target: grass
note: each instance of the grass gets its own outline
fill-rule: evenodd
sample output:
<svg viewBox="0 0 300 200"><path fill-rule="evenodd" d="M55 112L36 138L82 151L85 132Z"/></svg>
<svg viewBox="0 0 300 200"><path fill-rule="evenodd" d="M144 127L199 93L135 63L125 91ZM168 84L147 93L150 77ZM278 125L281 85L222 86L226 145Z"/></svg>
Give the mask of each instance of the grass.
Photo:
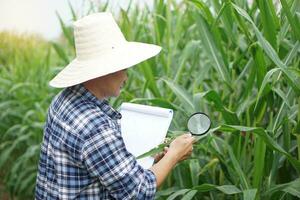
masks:
<svg viewBox="0 0 300 200"><path fill-rule="evenodd" d="M171 108L176 112L170 130L170 135L186 131L186 121L189 115L196 111L204 111L210 115L213 125L210 135L197 143L192 157L176 166L156 195L156 199L243 199L247 200L262 199L283 199L292 200L300 197L300 181L299 177L300 165L300 70L300 50L299 19L300 1L278 0L279 8L270 0L256 0L252 5L243 0L221 1L217 0L207 1L197 0L173 1L154 0L154 7L141 10L132 5L126 10L121 10L118 17L118 22L127 39L161 45L163 49L159 55L130 69L127 84L120 97L111 99L113 107L119 106L123 101L127 101ZM5 178L5 183L10 193L15 196L26 193L29 198L32 194L37 158L46 110L52 97L57 91L48 87L47 82L54 74L59 69L75 56L72 32L72 28L67 26L60 20L65 39L64 43L52 42L50 50L46 43L46 48L40 43L30 51L21 50L17 57L18 63L13 59L10 52L2 56L8 49L0 52L1 64L0 106L2 119L0 123L1 132L0 141L0 156L1 172L7 171ZM108 5L104 4L99 8L92 8L91 12L106 10ZM37 56L33 59L22 59L26 53ZM3 36L0 36L0 49L9 46L3 45ZM72 11L74 20L78 17ZM10 45L20 45L14 42ZM29 38L28 43L34 41Z"/></svg>

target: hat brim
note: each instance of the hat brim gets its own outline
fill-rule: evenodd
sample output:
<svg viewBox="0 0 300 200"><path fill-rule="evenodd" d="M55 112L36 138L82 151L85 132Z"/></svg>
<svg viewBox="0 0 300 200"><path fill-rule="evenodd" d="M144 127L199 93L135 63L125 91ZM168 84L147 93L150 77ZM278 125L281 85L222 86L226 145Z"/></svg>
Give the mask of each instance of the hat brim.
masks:
<svg viewBox="0 0 300 200"><path fill-rule="evenodd" d="M144 43L136 42L126 42L126 43L113 49L105 54L101 55L96 59L89 60L85 61L80 61L76 58L72 61L61 71L49 82L50 86L58 88L70 87L71 86L82 83L89 80L102 76L124 69L128 68L135 65L156 55L161 51L161 47L156 45Z"/></svg>

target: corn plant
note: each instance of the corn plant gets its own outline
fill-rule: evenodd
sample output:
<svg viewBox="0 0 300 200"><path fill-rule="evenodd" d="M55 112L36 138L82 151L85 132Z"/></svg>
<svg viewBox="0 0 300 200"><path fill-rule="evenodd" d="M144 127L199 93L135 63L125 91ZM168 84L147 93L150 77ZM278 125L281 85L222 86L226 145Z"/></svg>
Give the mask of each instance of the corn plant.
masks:
<svg viewBox="0 0 300 200"><path fill-rule="evenodd" d="M131 78L121 98L116 100L116 105L122 101L139 102L176 109L175 115L171 129L175 131L186 131L186 120L189 115L200 110L210 114L215 128L211 132L210 136L197 143L197 147L191 159L178 165L158 193L156 199L173 199L177 198L190 199L291 199L299 197L299 132L299 51L299 19L297 15L300 8L299 1L282 1L278 2L266 1L255 1L252 5L245 1L202 1L196 0L176 2L170 1L155 1L153 9L121 11L119 22L128 39L158 44L163 47L163 52L154 59L140 64L137 69L130 70Z"/></svg>
<svg viewBox="0 0 300 200"><path fill-rule="evenodd" d="M55 93L53 89L48 87L48 81L53 73L48 66L56 64L50 61L51 54L51 46L45 41L37 36L20 35L7 32L2 32L0 35L0 170L0 184L5 186L6 194L10 194L12 198L20 195L21 199L32 198L37 171L37 164L39 157L40 144L43 136L43 127L45 120L45 114L52 98ZM0 191L0 198L2 196Z"/></svg>
<svg viewBox="0 0 300 200"><path fill-rule="evenodd" d="M195 145L193 154L191 158L177 165L157 192L156 199L247 199L300 199L300 181L299 177L300 163L300 75L299 70L300 54L300 24L299 20L300 2L293 0L258 0L251 2L244 0L186 0L182 1L168 0L154 0L153 8L145 7L141 9L131 4L115 16L127 40L154 43L163 47L162 52L157 56L129 69L129 78L124 89L119 97L111 99L112 106L117 107L123 102L127 101L171 108L175 111L169 134L171 136L187 131L186 124L189 115L197 111L207 112L212 120L213 126L208 136L198 141ZM5 168L8 172L7 185L13 195L20 194L20 185L27 185L22 189L33 188L33 180L29 184L13 170L17 164L13 162L30 149L32 142L38 146L42 135L41 128L50 99L56 91L45 85L49 79L75 56L72 28L65 25L58 14L64 37L64 42L50 42L57 57L45 67L45 76L41 78L40 64L27 64L24 71L29 82L39 85L42 89L19 89L20 93L30 91L34 98L27 95L11 97L14 93L8 92L18 76L6 70L0 72L6 76L1 82L1 106L8 98L22 103L19 110L14 105L4 104L2 108L13 110L6 119L10 119L0 124L1 133L11 129L5 137L1 134L1 156L8 150L20 135L28 138L22 147L16 146L8 154L13 155L5 160ZM40 126L33 131L29 129L11 128L21 123L28 123L40 121ZM36 163L38 147L32 153L33 162L21 162L20 167L32 168L32 175ZM109 10L108 0L98 7L92 6L88 13ZM43 102L41 112L37 116L35 102ZM70 4L73 20L78 18ZM28 116L23 114L30 110L35 110L34 114ZM4 64L6 56L0 56L1 62ZM39 55L40 60L45 61L45 56ZM41 118L30 118L34 115ZM32 194L30 189L28 195Z"/></svg>

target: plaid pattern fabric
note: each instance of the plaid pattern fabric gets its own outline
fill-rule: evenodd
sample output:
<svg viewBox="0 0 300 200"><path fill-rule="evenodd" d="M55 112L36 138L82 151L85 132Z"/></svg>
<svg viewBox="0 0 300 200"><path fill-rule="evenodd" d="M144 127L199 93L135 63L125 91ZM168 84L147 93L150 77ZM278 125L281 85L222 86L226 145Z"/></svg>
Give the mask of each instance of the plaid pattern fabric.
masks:
<svg viewBox="0 0 300 200"><path fill-rule="evenodd" d="M106 99L99 100L93 95L81 84L62 90L53 100L48 110L47 121L44 128L44 136L41 148L35 194L36 200L45 199L137 199L154 199L156 188L156 178L154 174L151 170L143 169L137 162L133 155L126 150L121 134L120 124L121 114L110 106Z"/></svg>

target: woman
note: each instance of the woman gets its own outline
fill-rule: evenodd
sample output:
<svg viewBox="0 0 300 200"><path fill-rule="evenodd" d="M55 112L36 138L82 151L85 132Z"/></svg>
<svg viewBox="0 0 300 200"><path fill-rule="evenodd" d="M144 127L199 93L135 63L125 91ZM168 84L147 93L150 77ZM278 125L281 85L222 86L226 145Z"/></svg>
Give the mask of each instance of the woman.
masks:
<svg viewBox="0 0 300 200"><path fill-rule="evenodd" d="M175 164L189 156L192 151L192 145L195 140L190 134L185 134L177 138L171 143L166 153L149 169L143 169L137 162L133 155L126 150L121 134L120 123L121 114L109 105L107 98L119 95L121 87L125 84L127 78L126 69L159 53L161 48L156 45L126 41L118 26L110 13L95 13L79 20L74 23L74 34L77 57L56 76L49 84L54 87L65 88L53 100L49 108L44 131L44 136L41 150L35 195L36 199L154 199L156 190L162 183Z"/></svg>

